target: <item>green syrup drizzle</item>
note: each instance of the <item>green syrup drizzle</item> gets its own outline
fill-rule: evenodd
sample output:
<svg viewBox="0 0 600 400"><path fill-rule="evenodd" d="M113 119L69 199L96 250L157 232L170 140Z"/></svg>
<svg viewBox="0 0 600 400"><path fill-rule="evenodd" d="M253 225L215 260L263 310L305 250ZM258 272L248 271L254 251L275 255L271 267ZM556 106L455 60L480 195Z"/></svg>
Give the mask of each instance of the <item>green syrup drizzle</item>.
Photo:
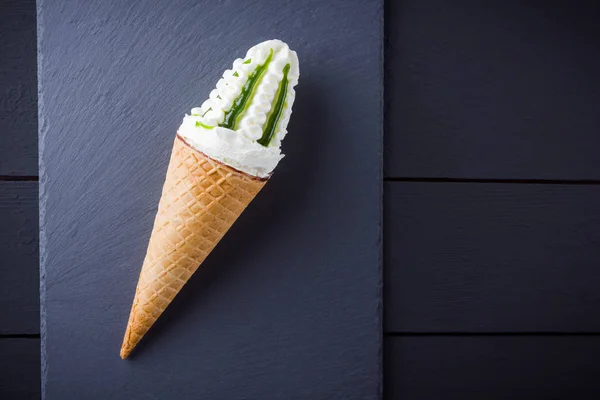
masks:
<svg viewBox="0 0 600 400"><path fill-rule="evenodd" d="M214 128L216 126L210 126L203 123L197 120L195 126L198 127L202 127L202 128L210 130Z"/></svg>
<svg viewBox="0 0 600 400"><path fill-rule="evenodd" d="M261 138L256 141L263 146L268 147L274 135L277 126L286 104L286 100L288 88L288 73L290 69L290 64L287 64L283 69L283 78L279 85L278 89L275 95L275 102L268 115L264 126L263 127L263 134Z"/></svg>
<svg viewBox="0 0 600 400"><path fill-rule="evenodd" d="M219 124L220 127L236 130L239 120L249 106L254 96L256 89L260 83L273 57L273 49L270 49L270 53L263 64L258 66L250 75L239 96L235 100L230 110L225 113L225 117L223 123ZM250 59L244 62L245 63L249 63Z"/></svg>

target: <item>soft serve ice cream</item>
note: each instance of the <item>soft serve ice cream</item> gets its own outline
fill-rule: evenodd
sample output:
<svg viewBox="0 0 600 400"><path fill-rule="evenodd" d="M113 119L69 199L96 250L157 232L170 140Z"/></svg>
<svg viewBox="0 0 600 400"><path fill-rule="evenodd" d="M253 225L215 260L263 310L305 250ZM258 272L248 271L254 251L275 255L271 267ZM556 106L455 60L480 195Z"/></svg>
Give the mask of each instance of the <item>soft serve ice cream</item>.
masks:
<svg viewBox="0 0 600 400"><path fill-rule="evenodd" d="M287 44L279 40L268 40L249 49L245 57L234 61L232 69L226 70L207 100L200 107L191 109L191 115L186 115L177 133L189 144L209 157L248 174L262 178L268 177L284 156L281 152L281 142L286 135L295 95L294 88L298 82L299 74L299 65L296 53L288 48Z"/></svg>

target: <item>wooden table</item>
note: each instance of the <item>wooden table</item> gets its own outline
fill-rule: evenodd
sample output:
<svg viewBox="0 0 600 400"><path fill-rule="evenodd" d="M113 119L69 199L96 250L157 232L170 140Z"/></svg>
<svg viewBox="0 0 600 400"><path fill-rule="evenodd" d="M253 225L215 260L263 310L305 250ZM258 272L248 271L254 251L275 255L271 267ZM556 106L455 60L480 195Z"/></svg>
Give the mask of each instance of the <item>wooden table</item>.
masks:
<svg viewBox="0 0 600 400"><path fill-rule="evenodd" d="M555 1L529 5L514 1L484 5L474 1L451 2L406 0L386 3L386 54L384 228L385 301L384 392L388 399L599 398L597 359L600 355L600 291L600 159L598 155L600 124L600 31L600 9L592 2ZM0 393L3 398L36 398L39 394L39 363L35 45L35 5L33 1L4 1L0 3L0 101L0 260Z"/></svg>
<svg viewBox="0 0 600 400"><path fill-rule="evenodd" d="M0 1L0 318L0 398L13 399L39 398L40 390L40 350L38 248L37 116L36 55L36 25L35 0L20 1Z"/></svg>

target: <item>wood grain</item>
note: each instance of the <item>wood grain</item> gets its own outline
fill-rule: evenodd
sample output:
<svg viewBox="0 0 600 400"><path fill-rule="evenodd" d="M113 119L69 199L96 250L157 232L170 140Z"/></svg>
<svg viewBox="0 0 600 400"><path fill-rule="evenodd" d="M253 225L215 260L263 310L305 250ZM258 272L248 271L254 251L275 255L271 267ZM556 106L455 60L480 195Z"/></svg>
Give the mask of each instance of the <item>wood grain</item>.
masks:
<svg viewBox="0 0 600 400"><path fill-rule="evenodd" d="M0 334L39 334L39 302L38 257L38 197L37 182L0 182L0 330Z"/></svg>
<svg viewBox="0 0 600 400"><path fill-rule="evenodd" d="M37 175L37 90L36 57L36 0L1 0L0 5L0 175L25 175L32 176Z"/></svg>
<svg viewBox="0 0 600 400"><path fill-rule="evenodd" d="M0 340L0 398L8 400L17 399L23 399L32 400L40 398L40 339L6 339L4 338Z"/></svg>
<svg viewBox="0 0 600 400"><path fill-rule="evenodd" d="M385 354L386 362L385 392L387 400L416 400L439 399L449 400L480 399L514 399L594 400L600 398L597 360L600 356L600 337L565 336L557 337L492 337L488 336L452 337L436 337L391 337L386 340Z"/></svg>
<svg viewBox="0 0 600 400"><path fill-rule="evenodd" d="M600 319L596 317L600 304L598 261L600 257L600 185L558 185L388 182L385 186L385 225L384 246L386 275L386 330L392 332L591 332L600 332Z"/></svg>
<svg viewBox="0 0 600 400"><path fill-rule="evenodd" d="M579 1L574 5L566 1L523 2L516 0L484 2L474 0L446 1L403 0L388 2L386 60L386 177L432 177L522 179L600 179L600 160L597 150L600 146L600 73L600 2L587 0Z"/></svg>

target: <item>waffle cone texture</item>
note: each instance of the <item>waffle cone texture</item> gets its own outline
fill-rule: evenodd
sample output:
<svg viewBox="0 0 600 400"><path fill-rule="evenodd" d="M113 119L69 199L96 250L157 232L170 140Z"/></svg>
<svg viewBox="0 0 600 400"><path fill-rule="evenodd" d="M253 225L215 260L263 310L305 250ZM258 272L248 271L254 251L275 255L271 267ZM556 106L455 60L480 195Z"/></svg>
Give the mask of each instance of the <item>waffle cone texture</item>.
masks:
<svg viewBox="0 0 600 400"><path fill-rule="evenodd" d="M177 136L174 145L158 209L145 258L139 278L133 303L120 354L123 359L127 358L131 352L226 233L243 211L265 184L266 180L250 176L212 159L188 145L181 137Z"/></svg>

